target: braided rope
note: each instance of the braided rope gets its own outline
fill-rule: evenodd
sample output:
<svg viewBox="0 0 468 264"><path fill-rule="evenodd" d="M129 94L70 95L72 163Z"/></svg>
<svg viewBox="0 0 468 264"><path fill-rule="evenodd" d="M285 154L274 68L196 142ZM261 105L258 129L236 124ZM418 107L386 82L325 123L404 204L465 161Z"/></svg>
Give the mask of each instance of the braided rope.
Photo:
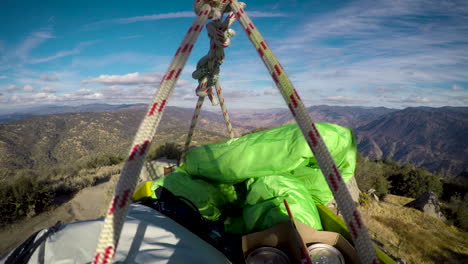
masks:
<svg viewBox="0 0 468 264"><path fill-rule="evenodd" d="M193 116L192 115L191 125L188 132L185 144L184 149L181 156L180 162L185 162L186 153L188 152L189 148L193 135L201 110L201 108L204 102L204 97L199 97L197 102ZM221 87L218 80L215 84L215 86L222 111L223 115L229 135L231 139L235 137L226 105L225 105Z"/></svg>
<svg viewBox="0 0 468 264"><path fill-rule="evenodd" d="M123 169L112 200L109 207L99 239L93 263L111 263L116 249L130 201L146 156L148 146L155 134L163 113L165 105L187 60L208 16L219 16L220 12L216 7L228 5L227 0L220 1L196 0L195 9L198 16L193 23L177 51L167 71L162 80L161 84L150 105L148 111L137 132L130 152ZM343 214L353 237L359 255L363 263L379 263L363 222L339 173L330 154L318 132L311 120L300 98L286 75L282 73L283 69L241 6L237 0L231 0L230 5L231 9L236 13L237 17L247 33L249 38L259 53L266 66L271 73L272 77L300 127L320 166Z"/></svg>
<svg viewBox="0 0 468 264"><path fill-rule="evenodd" d="M230 5L240 23L246 32L250 40L258 52L290 110L315 156L318 163L337 202L340 209L343 213L348 228L351 232L357 251L362 263L370 263L374 264L379 263L365 225L337 168L334 161L323 140L311 119L304 105L289 79L286 75L283 68L274 55L259 32L243 9L239 4L237 0L231 0Z"/></svg>
<svg viewBox="0 0 468 264"><path fill-rule="evenodd" d="M221 85L220 84L218 80L215 84L215 88L220 102L221 109L223 113L223 117L224 117L228 133L231 139L235 137L232 127L229 114L228 113L227 108L224 101L224 97L222 93Z"/></svg>
<svg viewBox="0 0 468 264"><path fill-rule="evenodd" d="M139 127L115 190L113 197L109 206L99 238L93 263L98 264L112 263L113 257L118 244L121 232L131 199L132 194L134 191L147 154L148 147L155 134L162 116L167 100L172 92L183 68L186 63L194 45L209 15L211 15L215 12L210 5L206 4L200 5L195 9L198 15L187 32L181 44L177 50L168 69L161 82L160 87L153 98L146 115Z"/></svg>
<svg viewBox="0 0 468 264"><path fill-rule="evenodd" d="M231 12L223 22L221 22L221 17L207 24L207 29L210 40L210 48L207 55L201 58L198 62L195 70L192 75L193 78L198 80L199 84L196 90L196 94L199 96L209 96L210 99L213 105L219 104L218 103L213 95L212 88L219 79L220 65L224 62L225 54L224 49L230 45L230 38L235 36L235 31L229 28L236 21L235 15Z"/></svg>
<svg viewBox="0 0 468 264"><path fill-rule="evenodd" d="M186 140L184 150L181 156L181 160L179 161L183 162L185 161L186 153L188 152L189 148L192 138L198 119L205 97L201 97L201 95L198 99L194 113L192 119L191 124Z"/></svg>
<svg viewBox="0 0 468 264"><path fill-rule="evenodd" d="M196 93L199 97L192 119L190 128L186 140L183 152L180 161L184 163L186 155L189 148L192 138L204 100L207 95L214 106L219 103L213 95L212 89L214 85L215 88L226 125L230 138L234 138L234 134L223 96L221 87L219 83L219 78L220 66L223 62L225 57L224 49L230 45L230 38L235 35L235 31L229 28L236 20L234 13L230 12L224 22L221 22L221 17L207 24L207 29L210 40L210 48L208 54L200 59L197 64L196 70L193 72L192 77L198 80L198 86L196 89ZM241 6L246 6L242 2Z"/></svg>

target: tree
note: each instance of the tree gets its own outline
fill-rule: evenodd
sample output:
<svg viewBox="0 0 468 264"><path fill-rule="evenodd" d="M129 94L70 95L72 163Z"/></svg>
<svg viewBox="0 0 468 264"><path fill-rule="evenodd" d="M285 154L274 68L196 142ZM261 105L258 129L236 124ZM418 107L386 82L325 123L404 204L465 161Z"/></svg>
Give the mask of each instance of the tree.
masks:
<svg viewBox="0 0 468 264"><path fill-rule="evenodd" d="M380 198L384 198L388 192L390 185L387 179L384 175L383 167L386 167L382 162L370 161L358 153L357 160L355 175L358 186L360 190L366 192L371 189L375 189L376 190L375 194Z"/></svg>
<svg viewBox="0 0 468 264"><path fill-rule="evenodd" d="M439 176L431 173L426 170L422 169L409 165L405 165L388 178L391 183L391 193L404 196L416 198L425 192L431 191L440 196L442 193L442 184L441 180Z"/></svg>

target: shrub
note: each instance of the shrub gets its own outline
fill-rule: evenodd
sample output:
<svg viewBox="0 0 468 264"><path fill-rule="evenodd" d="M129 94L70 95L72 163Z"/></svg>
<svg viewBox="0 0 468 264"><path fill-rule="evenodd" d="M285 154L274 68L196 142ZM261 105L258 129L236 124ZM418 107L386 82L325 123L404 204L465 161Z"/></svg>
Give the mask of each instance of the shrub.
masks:
<svg viewBox="0 0 468 264"><path fill-rule="evenodd" d="M441 180L439 176L431 173L426 170L422 169L409 165L405 165L398 170L388 178L391 183L391 189L390 189L393 194L416 198L425 192L430 191L434 192L436 195L440 196L442 193L442 184Z"/></svg>
<svg viewBox="0 0 468 264"><path fill-rule="evenodd" d="M383 171L384 164L380 162L370 161L363 157L358 153L355 175L358 186L360 190L366 192L370 189L374 189L376 190L375 194L380 198L383 199L388 192L390 187L389 181L387 179L384 175Z"/></svg>
<svg viewBox="0 0 468 264"><path fill-rule="evenodd" d="M7 181L13 177L15 173L13 170L4 168L0 168L0 181L4 181L3 180Z"/></svg>
<svg viewBox="0 0 468 264"><path fill-rule="evenodd" d="M248 134L255 133L267 130L270 128L261 127L260 128L256 128L250 131L243 134L241 135L243 136Z"/></svg>
<svg viewBox="0 0 468 264"><path fill-rule="evenodd" d="M82 168L87 169L93 169L105 166L109 166L121 163L124 159L120 156L106 153L104 154L98 154L90 157L86 159L82 165Z"/></svg>
<svg viewBox="0 0 468 264"><path fill-rule="evenodd" d="M444 210L444 214L447 218L449 224L452 224L460 228L465 231L468 231L468 193L463 196L457 193L457 194L453 195L448 203L444 204L443 208Z"/></svg>
<svg viewBox="0 0 468 264"><path fill-rule="evenodd" d="M177 144L172 142L168 142L163 145L160 146L155 149L154 148L150 148L150 150L148 154L148 159L150 160L154 160L163 157L165 157L169 159L180 160L182 153L182 148L181 146Z"/></svg>
<svg viewBox="0 0 468 264"><path fill-rule="evenodd" d="M442 193L442 183L439 175L430 173L426 170L419 168L409 164L402 165L388 158L382 161L370 161L358 154L356 171L355 175L359 188L363 191L367 191L372 188L376 190L376 194L379 198L383 198L389 192L398 195L416 198L424 192L431 191L440 196Z"/></svg>
<svg viewBox="0 0 468 264"><path fill-rule="evenodd" d="M462 195L460 196L463 197L468 193L468 184L460 181L455 181L446 179L444 180L443 181L443 192L441 198L442 200L446 201L450 201L451 197L456 194Z"/></svg>
<svg viewBox="0 0 468 264"><path fill-rule="evenodd" d="M359 195L359 205L363 207L364 208L368 208L371 204L372 199L367 193L361 192Z"/></svg>
<svg viewBox="0 0 468 264"><path fill-rule="evenodd" d="M31 216L41 212L51 205L53 200L53 194L50 190L48 184L36 180L37 175L33 175L30 171L22 170L17 173L15 181L9 184L0 185L0 226L11 222L19 218L27 216Z"/></svg>

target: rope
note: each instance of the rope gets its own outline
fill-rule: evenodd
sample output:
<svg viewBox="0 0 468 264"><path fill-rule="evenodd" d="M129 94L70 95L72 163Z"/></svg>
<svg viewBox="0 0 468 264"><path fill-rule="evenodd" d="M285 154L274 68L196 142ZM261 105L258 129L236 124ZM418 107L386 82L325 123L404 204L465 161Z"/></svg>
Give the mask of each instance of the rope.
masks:
<svg viewBox="0 0 468 264"><path fill-rule="evenodd" d="M220 85L219 81L215 83L215 87L220 103L221 109L223 113L223 117L224 117L228 133L231 139L235 137L231 123L229 114L228 113L227 108L224 101L224 97L222 93L221 85Z"/></svg>
<svg viewBox="0 0 468 264"><path fill-rule="evenodd" d="M185 161L186 153L189 149L192 138L204 100L204 96L208 96L213 105L217 105L218 102L213 94L213 86L215 88L219 102L230 138L234 138L234 135L230 119L219 82L219 78L220 66L224 61L225 56L224 49L230 45L230 38L235 36L235 31L229 28L236 20L234 13L230 12L226 19L222 23L220 18L207 24L207 29L210 40L210 48L208 54L200 59L197 64L196 70L193 72L192 77L198 80L198 86L196 90L196 93L199 97L192 119L190 128L186 140L184 150L181 157L181 162ZM243 6L246 4L239 3Z"/></svg>
<svg viewBox="0 0 468 264"><path fill-rule="evenodd" d="M210 4L197 0L195 4L195 9L197 16L193 23L187 32L181 44L177 50L168 69L161 82L160 87L157 91L137 132L127 159L116 187L114 194L109 206L99 238L93 263L98 264L112 263L116 248L117 248L121 232L131 199L132 194L134 191L147 154L147 149L155 134L162 116L167 101L174 87L198 37L205 23L209 16L214 16L221 11L217 8L227 1L210 1Z"/></svg>
<svg viewBox="0 0 468 264"><path fill-rule="evenodd" d="M332 157L319 133L311 119L303 103L286 74L283 68L274 55L259 32L241 6L237 0L230 0L230 7L235 13L237 18L246 32L250 40L258 52L265 65L271 74L273 79L301 130L317 160L322 172L326 179L331 190L346 221L348 228L351 232L353 240L362 263L370 263L375 264L380 262L376 256L374 248L363 221L339 172Z"/></svg>
<svg viewBox="0 0 468 264"><path fill-rule="evenodd" d="M187 136L183 153L182 153L180 162L184 162L185 161L186 153L187 153L189 149L190 143L191 142L195 127L197 123L198 117L201 111L201 108L203 104L204 100L205 97L199 97L197 103L192 119L190 128Z"/></svg>
<svg viewBox="0 0 468 264"><path fill-rule="evenodd" d="M197 39L208 17L219 19L223 10L228 10L227 5L234 11L252 43L256 48L300 127L308 143L311 148L343 214L356 246L359 256L363 263L379 263L366 228L339 172L327 148L301 100L281 66L252 22L243 9L242 5L236 0L196 0L194 6L197 17L186 34L161 82L160 87L156 93L138 130L118 182L105 219L103 228L100 234L93 263L111 263L117 247L126 214L140 173L147 154L147 149L157 130L167 101L175 85ZM207 64L213 76L217 73L215 64ZM208 54L224 60L224 52L222 57L217 57L218 53ZM217 84L217 79L211 78L211 84ZM197 93L209 92L202 89L197 89Z"/></svg>
<svg viewBox="0 0 468 264"><path fill-rule="evenodd" d="M201 97L208 96L210 99L213 105L217 105L218 103L213 95L212 89L219 78L220 66L224 61L225 56L224 49L230 45L230 38L235 36L235 31L229 28L236 20L235 15L231 12L222 23L220 18L212 21L206 26L210 40L210 48L208 54L200 59L197 64L196 69L192 75L193 78L198 80L199 84L196 90L196 94Z"/></svg>

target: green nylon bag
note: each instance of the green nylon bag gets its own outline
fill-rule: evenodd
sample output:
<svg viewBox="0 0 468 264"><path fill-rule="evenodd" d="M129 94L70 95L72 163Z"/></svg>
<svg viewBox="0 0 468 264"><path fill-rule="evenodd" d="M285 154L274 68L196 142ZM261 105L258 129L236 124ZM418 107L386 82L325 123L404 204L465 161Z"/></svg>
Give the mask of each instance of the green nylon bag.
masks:
<svg viewBox="0 0 468 264"><path fill-rule="evenodd" d="M204 217L210 220L218 220L223 213L226 217L225 226L226 231L241 234L250 233L267 229L288 219L283 200L287 199L295 218L318 230L322 230L318 212L314 204L326 204L334 198L301 131L296 124L290 124L232 139L222 143L207 145L193 149L187 153L186 162L174 172L153 182L153 191L162 185L175 194L189 199L197 206ZM351 130L334 124L324 123L315 123L346 183L353 176L356 164L356 144Z"/></svg>

